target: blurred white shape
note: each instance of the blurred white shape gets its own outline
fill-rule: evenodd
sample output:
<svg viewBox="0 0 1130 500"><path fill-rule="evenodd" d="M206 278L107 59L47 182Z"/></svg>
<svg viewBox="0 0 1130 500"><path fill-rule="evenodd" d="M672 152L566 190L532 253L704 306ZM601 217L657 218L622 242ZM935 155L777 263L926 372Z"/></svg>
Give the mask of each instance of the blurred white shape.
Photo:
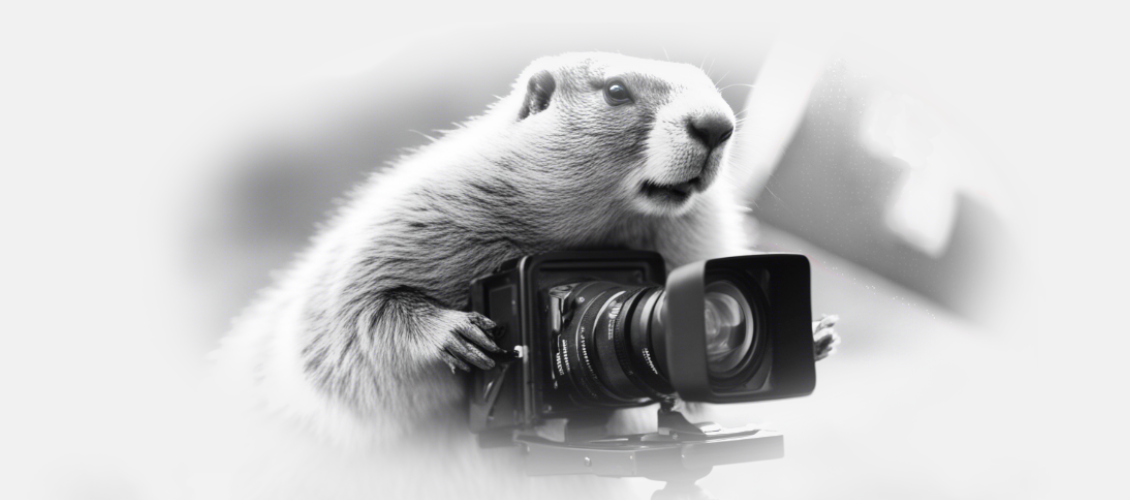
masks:
<svg viewBox="0 0 1130 500"><path fill-rule="evenodd" d="M944 254L951 238L957 215L957 184L954 180L955 154L952 134L946 134L943 125L924 105L908 96L883 93L876 98L864 122L863 139L865 146L875 154L903 159L907 168L886 206L884 220L885 226L905 243L931 257L938 258Z"/></svg>
<svg viewBox="0 0 1130 500"><path fill-rule="evenodd" d="M760 71L747 101L734 155L741 167L737 172L737 185L742 186L742 192L751 199L757 196L774 170L802 120L812 89L823 71L827 57L827 43L823 37L792 35L777 39Z"/></svg>
<svg viewBox="0 0 1130 500"><path fill-rule="evenodd" d="M884 221L893 234L928 255L936 258L946 251L956 217L958 192L988 207L1005 221L1012 220L1015 216L1010 194L1000 176L999 168L989 162L982 147L973 142L930 106L905 94L882 92L872 96L863 123L861 141L874 155L893 157L904 161L907 169L887 205Z"/></svg>
<svg viewBox="0 0 1130 500"><path fill-rule="evenodd" d="M902 177L901 182L888 204L884 216L884 223L891 232L901 238L907 244L933 258L939 258L946 252L952 234L957 212L957 201L956 190L938 171L931 169L910 170Z"/></svg>

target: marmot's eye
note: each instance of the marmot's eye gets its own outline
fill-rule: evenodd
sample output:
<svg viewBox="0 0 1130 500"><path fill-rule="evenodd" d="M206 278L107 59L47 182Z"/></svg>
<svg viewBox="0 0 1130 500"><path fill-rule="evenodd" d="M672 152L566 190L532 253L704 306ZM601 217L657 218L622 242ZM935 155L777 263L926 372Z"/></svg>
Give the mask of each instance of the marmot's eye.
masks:
<svg viewBox="0 0 1130 500"><path fill-rule="evenodd" d="M616 106L630 102L631 102L631 97L627 88L622 81L614 80L608 83L604 89L604 96L609 105Z"/></svg>

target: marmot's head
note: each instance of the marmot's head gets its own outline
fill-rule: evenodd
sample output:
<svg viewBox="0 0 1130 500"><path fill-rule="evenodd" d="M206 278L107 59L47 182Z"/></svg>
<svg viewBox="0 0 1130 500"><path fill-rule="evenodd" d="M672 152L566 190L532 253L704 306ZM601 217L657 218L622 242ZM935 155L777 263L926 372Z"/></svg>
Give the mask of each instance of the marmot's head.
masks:
<svg viewBox="0 0 1130 500"><path fill-rule="evenodd" d="M608 201L646 214L668 215L686 212L699 194L713 185L723 165L727 146L735 126L735 116L710 78L700 68L686 64L649 60L604 53L579 53L539 59L523 72L506 104L494 111L513 112L511 133L521 136L521 148L515 153L524 163L534 163L530 175L553 178L532 179L546 187L561 202L607 206Z"/></svg>

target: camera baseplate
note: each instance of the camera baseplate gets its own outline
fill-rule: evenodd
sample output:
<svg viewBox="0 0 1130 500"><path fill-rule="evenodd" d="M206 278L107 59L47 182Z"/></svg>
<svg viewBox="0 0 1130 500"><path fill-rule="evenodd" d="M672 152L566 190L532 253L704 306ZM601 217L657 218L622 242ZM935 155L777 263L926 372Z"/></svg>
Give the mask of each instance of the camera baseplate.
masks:
<svg viewBox="0 0 1130 500"><path fill-rule="evenodd" d="M657 432L579 440L554 441L530 434L519 433L514 439L525 456L526 472L530 475L591 474L610 477L642 477L656 480L693 482L709 473L714 466L781 458L784 454L782 433L750 427L735 429L724 429L712 423L692 424L666 403L660 406Z"/></svg>

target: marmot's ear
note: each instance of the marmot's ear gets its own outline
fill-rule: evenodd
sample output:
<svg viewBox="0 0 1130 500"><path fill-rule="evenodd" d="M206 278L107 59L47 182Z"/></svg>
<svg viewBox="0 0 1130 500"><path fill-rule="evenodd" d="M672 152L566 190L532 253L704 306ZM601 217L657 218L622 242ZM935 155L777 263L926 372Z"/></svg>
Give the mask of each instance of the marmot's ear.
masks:
<svg viewBox="0 0 1130 500"><path fill-rule="evenodd" d="M519 115L519 119L524 119L545 109L549 106L551 97L555 91L556 83L554 77L549 71L543 70L533 75L529 80L525 97Z"/></svg>

